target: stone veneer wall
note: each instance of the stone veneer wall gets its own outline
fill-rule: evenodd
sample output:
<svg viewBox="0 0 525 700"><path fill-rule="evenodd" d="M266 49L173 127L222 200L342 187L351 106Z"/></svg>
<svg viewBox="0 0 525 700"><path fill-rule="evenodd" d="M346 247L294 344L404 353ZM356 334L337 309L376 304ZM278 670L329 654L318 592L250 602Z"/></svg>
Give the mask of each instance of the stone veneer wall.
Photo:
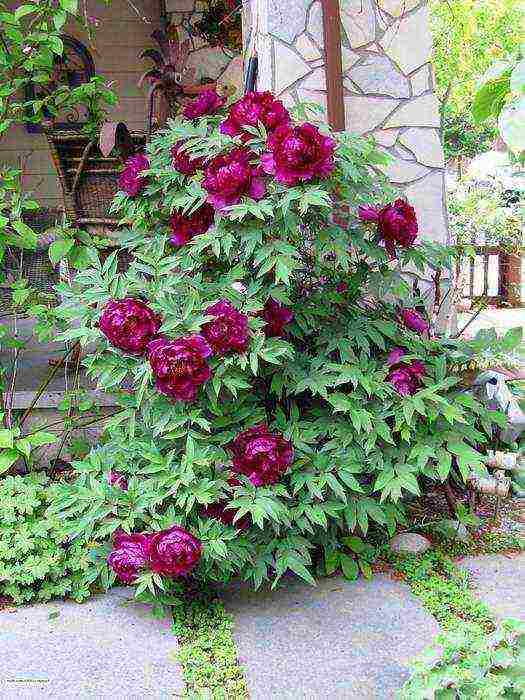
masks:
<svg viewBox="0 0 525 700"><path fill-rule="evenodd" d="M443 242L448 240L446 208L444 198L444 163L441 143L438 104L435 96L431 63L432 41L428 25L427 3L416 0L340 0L341 9L344 97L347 129L363 135L372 135L383 148L396 158L386 172L391 182L402 188L417 210L422 235ZM303 101L317 102L326 107L326 92L321 1L317 0L249 0L244 15L246 42L250 50L256 26L259 63L258 89L272 90L288 105Z"/></svg>
<svg viewBox="0 0 525 700"><path fill-rule="evenodd" d="M193 71L196 82L206 78L218 82L219 87L224 87L231 92L240 90L242 83L243 61L241 56L226 48L208 45L205 40L197 35L190 27L200 21L203 11L207 4L199 0L166 0L166 9L171 27L177 27L179 39L183 41L189 38L191 47L187 64L187 68Z"/></svg>

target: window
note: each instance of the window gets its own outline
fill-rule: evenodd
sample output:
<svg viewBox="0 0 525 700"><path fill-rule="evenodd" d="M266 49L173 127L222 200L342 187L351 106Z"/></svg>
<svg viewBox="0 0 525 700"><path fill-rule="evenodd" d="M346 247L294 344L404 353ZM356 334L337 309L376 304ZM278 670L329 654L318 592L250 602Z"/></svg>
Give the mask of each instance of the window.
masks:
<svg viewBox="0 0 525 700"><path fill-rule="evenodd" d="M95 74L95 67L93 59L88 49L77 39L67 36L61 36L65 49L62 55L56 57L53 72L52 82L42 85L33 84L26 88L26 100L43 99L59 86L64 85L73 88L89 81ZM76 128L82 123L85 117L81 110L76 109L67 111L57 117L56 127L60 129ZM42 127L38 124L28 124L26 128L29 133L42 133Z"/></svg>

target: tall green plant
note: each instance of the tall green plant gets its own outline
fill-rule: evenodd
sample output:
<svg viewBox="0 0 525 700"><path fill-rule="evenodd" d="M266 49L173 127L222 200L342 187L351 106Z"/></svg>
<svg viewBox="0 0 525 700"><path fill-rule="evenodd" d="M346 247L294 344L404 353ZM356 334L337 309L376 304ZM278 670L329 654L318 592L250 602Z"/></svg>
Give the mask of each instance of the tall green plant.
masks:
<svg viewBox="0 0 525 700"><path fill-rule="evenodd" d="M202 581L225 580L238 574L258 585L267 578L276 583L288 570L313 583L313 572L340 569L350 578L370 573L369 552L362 538L372 526L392 533L403 518L402 498L455 475L460 480L483 468L483 451L494 421L504 424L501 414L488 412L466 390L452 368L484 345L481 337L473 345L436 335L435 321L440 299L427 299L422 279L435 278L437 295L455 251L419 239L415 212L404 199L385 204L390 194L372 168L386 159L370 142L346 133L332 134L323 126L292 121L283 106L268 94L249 95L226 112L218 95L205 94L151 141L147 152L129 160L115 204L127 226L120 243L134 255L128 271L119 274L115 255L78 274L72 286L59 289L65 300L59 314L72 325L62 338L92 345L84 365L102 389L116 394L123 411L108 426L107 443L76 464L77 479L57 488L53 510L64 524L64 536L99 542L98 572L106 585L118 577L167 600L173 579L180 585L190 571ZM415 273L408 280L401 271L410 263Z"/></svg>

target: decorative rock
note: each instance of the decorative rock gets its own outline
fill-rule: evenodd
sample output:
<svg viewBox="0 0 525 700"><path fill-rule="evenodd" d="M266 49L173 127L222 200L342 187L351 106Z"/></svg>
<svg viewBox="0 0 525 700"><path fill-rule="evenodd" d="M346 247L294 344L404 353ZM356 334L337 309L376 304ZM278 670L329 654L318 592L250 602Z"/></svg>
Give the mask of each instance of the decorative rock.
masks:
<svg viewBox="0 0 525 700"><path fill-rule="evenodd" d="M291 49L284 44L275 41L275 92L278 95L301 78L307 75L310 71L310 67Z"/></svg>
<svg viewBox="0 0 525 700"><path fill-rule="evenodd" d="M215 79L221 74L231 61L231 57L226 55L219 47L213 47L207 46L197 50L190 54L187 63L188 70L195 69L196 79L207 78Z"/></svg>
<svg viewBox="0 0 525 700"><path fill-rule="evenodd" d="M431 89L431 69L429 64L425 65L410 76L412 91L413 96L417 96L430 89Z"/></svg>
<svg viewBox="0 0 525 700"><path fill-rule="evenodd" d="M405 98L410 95L410 88L408 79L398 71L386 55L369 55L361 62L350 71L349 76L365 94L375 93L381 95L387 95L392 97Z"/></svg>
<svg viewBox="0 0 525 700"><path fill-rule="evenodd" d="M399 129L390 129L386 130L380 130L376 131L373 135L377 143L385 147L390 147L394 145L397 139Z"/></svg>
<svg viewBox="0 0 525 700"><path fill-rule="evenodd" d="M436 97L432 94L427 94L416 98L400 106L385 125L385 128L392 127L415 126L423 126L440 127L439 107Z"/></svg>
<svg viewBox="0 0 525 700"><path fill-rule="evenodd" d="M428 9L424 6L414 13L405 18L400 22L394 23L385 33L380 42L386 54L393 59L405 74L410 73L430 60L432 48L432 38L429 30Z"/></svg>
<svg viewBox="0 0 525 700"><path fill-rule="evenodd" d="M424 178L405 188L405 194L416 210L419 223L420 235L441 243L447 243L447 231L444 198L444 171L434 171ZM441 207L438 206L441 201Z"/></svg>
<svg viewBox="0 0 525 700"><path fill-rule="evenodd" d="M305 32L296 39L295 46L305 61L312 61L321 58L321 53L315 44L308 36Z"/></svg>
<svg viewBox="0 0 525 700"><path fill-rule="evenodd" d="M407 13L419 4L420 0L376 0L379 8L393 17L400 17Z"/></svg>
<svg viewBox="0 0 525 700"><path fill-rule="evenodd" d="M382 124L387 117L395 108L399 104L397 100L386 98L371 97L356 95L344 98L347 129L355 133L362 134L372 131Z"/></svg>
<svg viewBox="0 0 525 700"><path fill-rule="evenodd" d="M397 158L385 166L378 166L386 175L391 182L395 184L403 184L411 182L426 175L429 171L426 167L416 162Z"/></svg>
<svg viewBox="0 0 525 700"><path fill-rule="evenodd" d="M345 0L341 5L341 19L342 27L348 39L351 48L357 48L366 45L374 40L376 31L374 7L372 0Z"/></svg>
<svg viewBox="0 0 525 700"><path fill-rule="evenodd" d="M307 10L311 0L269 0L268 5L267 19L268 23L268 33L277 38L287 43L291 44L295 41L296 37L304 31L306 27L306 22Z"/></svg>
<svg viewBox="0 0 525 700"><path fill-rule="evenodd" d="M410 128L403 132L399 138L399 142L411 151L419 162L430 167L444 167L444 161L442 145L437 130L421 128Z"/></svg>
<svg viewBox="0 0 525 700"><path fill-rule="evenodd" d="M406 553L419 554L424 552L431 548L431 542L423 536L416 533L411 533L407 532L398 534L390 540L390 547L394 552L401 553Z"/></svg>

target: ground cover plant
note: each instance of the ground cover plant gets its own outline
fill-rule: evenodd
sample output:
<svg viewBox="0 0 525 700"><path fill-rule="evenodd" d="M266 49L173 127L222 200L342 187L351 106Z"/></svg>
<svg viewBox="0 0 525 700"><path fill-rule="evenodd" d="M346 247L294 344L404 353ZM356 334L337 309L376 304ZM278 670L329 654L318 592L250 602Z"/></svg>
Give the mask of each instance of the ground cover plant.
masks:
<svg viewBox="0 0 525 700"><path fill-rule="evenodd" d="M59 597L69 597L79 602L89 597L91 580L88 578L93 569L89 564L89 548L84 542L64 543L57 519L45 514L51 499L50 480L43 474L34 473L26 476L9 476L0 480L0 602L7 600L16 603L25 603L33 600L44 601Z"/></svg>
<svg viewBox="0 0 525 700"><path fill-rule="evenodd" d="M136 584L138 594L169 603L192 577L202 583L240 576L257 586L291 571L314 584L313 571L342 570L348 578L370 574L370 555L363 539L371 526L392 534L404 517L400 498L451 476L465 480L473 469L483 470L483 448L495 423L504 424L502 415L487 411L470 395L453 369L483 348L484 338L469 343L436 335L436 321L454 251L422 240L413 207L389 191L372 168L384 159L371 142L306 120L305 106L292 115L270 93L250 93L230 107L210 91L186 107L183 115L154 137L147 152L132 157L123 172L115 206L127 226L121 242L134 256L128 271L118 274L115 255L102 262L91 254L93 268L79 273L72 285L59 288L65 299L58 314L73 325L63 338L95 345L83 363L102 388L117 395L122 410L108 425L106 442L74 465L77 477L56 487L52 510L64 524L64 537L98 543L93 565L106 586L115 579ZM405 279L401 269L410 263L415 273ZM429 278L437 298L428 299Z"/></svg>

